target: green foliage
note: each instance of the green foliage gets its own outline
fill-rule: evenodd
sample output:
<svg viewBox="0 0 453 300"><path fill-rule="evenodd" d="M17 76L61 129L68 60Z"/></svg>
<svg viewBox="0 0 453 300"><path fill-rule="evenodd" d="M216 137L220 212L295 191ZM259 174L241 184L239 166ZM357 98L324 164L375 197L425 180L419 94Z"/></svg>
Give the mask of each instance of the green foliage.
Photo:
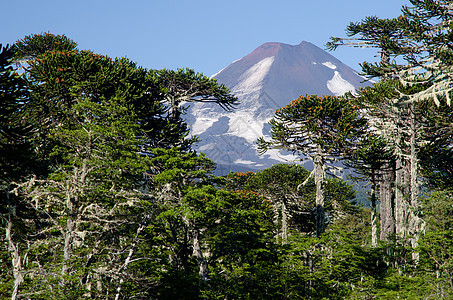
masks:
<svg viewBox="0 0 453 300"><path fill-rule="evenodd" d="M425 233L420 238L419 244L420 258L419 273L425 281L426 289L430 294L439 298L450 298L453 294L453 238L453 232L452 228L453 222L453 200L451 191L446 191L432 193L428 198L424 199L423 210L426 223Z"/></svg>
<svg viewBox="0 0 453 300"><path fill-rule="evenodd" d="M0 250L0 299L10 299L11 293L13 289L14 283L14 279L11 273L11 261L10 254L7 248L7 243L2 243Z"/></svg>
<svg viewBox="0 0 453 300"><path fill-rule="evenodd" d="M20 118L20 113L23 108L23 103L27 97L26 82L13 68L14 49L8 46L4 47L0 44L0 170L0 239L1 243L0 252L0 297L4 299L9 298L17 282L21 281L17 266L21 262L17 258L18 247L22 246L20 243L21 237L29 232L22 219L29 213L28 208L21 203L20 198L14 191L21 179L28 175L36 166L32 149L29 142L30 134L29 124ZM13 222L17 224L18 228L11 232ZM24 213L16 213L22 209Z"/></svg>
<svg viewBox="0 0 453 300"><path fill-rule="evenodd" d="M258 151L263 153L270 149L283 149L304 155L313 161L316 190L315 204L316 214L316 237L320 235L325 229L326 218L325 213L325 184L326 170L328 166L327 161L347 157L355 147L356 142L367 126L367 121L358 113L358 107L347 98L342 98L330 96L302 96L275 112L274 118L270 120L271 132L271 141L265 141L263 137L258 139Z"/></svg>
<svg viewBox="0 0 453 300"><path fill-rule="evenodd" d="M13 63L14 50L9 46L3 47L0 43L0 141L0 180L1 184L10 183L10 181L24 175L24 173L31 169L32 165L30 146L27 140L29 136L29 131L28 124L22 121L19 116L20 112L23 108L23 103L27 95L26 84L23 78L15 72L12 65Z"/></svg>
<svg viewBox="0 0 453 300"><path fill-rule="evenodd" d="M260 150L285 149L307 155L313 159L316 170L311 173L296 164L280 164L258 172L232 173L225 178L214 177L214 162L190 149L194 139L188 137L188 127L183 118L185 102L212 102L228 110L238 101L223 85L190 69L166 70L147 70L124 58L113 59L78 48L69 38L47 33L25 37L12 47L1 47L0 60L0 202L0 298L62 299L339 299L449 298L452 294L452 199L450 191L451 113L448 94L438 95L436 108L429 105L432 99L415 104L405 101L438 83L439 77L423 83L418 76L410 85L390 76L371 87L361 90L358 96L302 96L276 112L271 124L272 141L260 140ZM373 177L386 160L394 159L391 152L402 148L409 134L399 132L401 140L392 144L375 134L369 134L368 122L360 114L365 111L374 119L400 116L395 128L411 128L404 118L410 115L423 125L417 135L425 144L416 149L424 174L438 191L427 196L420 210L426 222L425 232L418 237L416 250L396 238L372 246L368 209L353 207L354 191L350 185L339 179L325 178L325 165L329 158L347 158L362 176ZM413 48L413 43L428 45L427 51L445 67L452 57L448 49L437 51L431 47L445 44L450 36L448 29L435 36L426 36L429 20L441 13L441 20L448 20L445 1L413 1L420 11L403 10L408 17L388 20L371 17L348 27L348 36L361 35L369 44L385 50L382 57L404 55L411 64L426 54ZM401 67L384 59L380 64L363 66L368 75L378 75ZM325 217L326 230L318 230L319 215ZM391 101L399 97L404 100L397 105ZM400 113L413 108L414 115ZM344 42L336 39L333 48Z"/></svg>
<svg viewBox="0 0 453 300"><path fill-rule="evenodd" d="M55 35L48 33L44 33L40 34L36 34L30 35L18 41L14 45L15 55L15 59L20 61L24 59L29 60L40 56L47 52L52 51L71 51L77 49L77 44L73 41L64 35Z"/></svg>
<svg viewBox="0 0 453 300"><path fill-rule="evenodd" d="M372 184L377 185L377 183L380 179L380 172L388 161L389 161L393 158L388 148L388 145L383 138L378 135L371 133L367 133L359 142L355 151L351 153L350 159L344 163L349 167L354 168L354 171L362 176L360 180L368 180L372 182Z"/></svg>
<svg viewBox="0 0 453 300"><path fill-rule="evenodd" d="M182 101L191 102L213 102L218 104L225 109L232 109L237 103L237 98L231 94L226 86L218 83L215 79L210 78L200 73L196 73L193 69L177 69L177 71L166 69L155 71L156 76L158 79L165 92L164 96L171 106L172 110L180 105Z"/></svg>
<svg viewBox="0 0 453 300"><path fill-rule="evenodd" d="M301 153L308 156L312 156L316 151L313 145L319 145L327 155L333 156L338 155L343 155L353 141L357 140L357 136L363 129L366 124L365 120L361 118L358 112L358 107L348 99L340 97L326 96L314 96L301 96L286 106L276 111L274 118L270 121L272 138L274 142L266 142L262 139L259 140L260 151L262 152L271 147L280 148Z"/></svg>
<svg viewBox="0 0 453 300"><path fill-rule="evenodd" d="M276 212L281 213L280 205L283 200L287 208L289 216L289 226L294 230L302 232L309 233L314 231L314 216L316 188L312 177L305 182L309 176L309 172L301 166L296 164L276 164L269 168L256 172L239 173L233 172L227 175L227 183L226 187L231 190L248 191L253 191L263 195ZM350 185L341 180L337 179L327 178L325 188L326 210L330 217L331 223L344 216L354 211L353 204L355 193Z"/></svg>
<svg viewBox="0 0 453 300"><path fill-rule="evenodd" d="M186 153L176 149L155 149L153 161L156 174L153 177L154 190L159 191L156 196L161 199L160 212L153 224L154 231L159 238L155 240L159 248L166 249L167 257L162 259L161 264L165 265L165 271L156 292L163 297L180 295L178 297L189 298L198 296L231 293L230 289L222 290L228 286L230 274L234 273L237 265L249 264L248 258L254 252L267 248L266 243L272 236L272 214L269 206L263 197L254 192L240 191L231 192L217 189L211 184L221 185L221 180L212 176L207 170L212 163L202 156L198 156L193 152ZM195 294L180 294L179 280L191 287L186 287ZM206 268L204 273L197 273L202 267ZM199 246L199 255L194 251ZM203 280L204 276L209 278L208 282Z"/></svg>
<svg viewBox="0 0 453 300"><path fill-rule="evenodd" d="M428 125L424 132L426 143L420 150L420 164L422 168L422 174L428 179L428 183L431 188L435 188L441 190L447 190L453 185L453 155L451 130L452 116L452 107L442 103L439 107L430 107L426 108L427 112Z"/></svg>
<svg viewBox="0 0 453 300"><path fill-rule="evenodd" d="M136 139L138 126L132 111L126 106L108 102L96 103L86 100L81 100L72 106L71 115L64 118L68 120L56 130L52 129L47 137L55 145L50 157L57 157L54 169L47 178L28 185L23 191L29 202L35 201L34 207L36 211L46 213L36 222L44 222L35 232L36 238L28 239L29 248L27 254L30 260L30 270L36 279L44 280L48 286L53 287L53 296L77 299L87 292L86 285L81 283L80 278L94 272L106 277L100 270L117 265L124 259L117 255L104 253L101 247L107 247L116 252L121 245L128 240L129 228L127 219L132 220L137 218L129 216L129 210L140 207L146 210L146 196L136 190L142 183L143 172L149 168L148 158L138 153L140 141ZM95 263L89 263L78 258L96 255ZM34 281L29 286L25 285L21 289L33 288ZM48 287L42 287L42 292L47 292ZM43 278L41 274L53 274ZM42 239L47 240L46 244L42 245ZM34 287L35 292L41 289ZM97 284L104 282L100 279Z"/></svg>
<svg viewBox="0 0 453 300"><path fill-rule="evenodd" d="M181 140L188 135L189 129L183 118L183 116L188 108L188 103L193 102L197 102L214 103L227 110L229 110L237 104L237 98L231 94L226 86L218 83L215 79L206 76L191 69L186 68L174 70L165 69L159 70L150 70L149 73L155 79L161 90L157 97L163 105L163 109L166 115L165 119L165 126L169 129L166 133L159 136L161 144L154 146L167 148L176 147L182 147L187 151L193 143L197 141L197 137Z"/></svg>

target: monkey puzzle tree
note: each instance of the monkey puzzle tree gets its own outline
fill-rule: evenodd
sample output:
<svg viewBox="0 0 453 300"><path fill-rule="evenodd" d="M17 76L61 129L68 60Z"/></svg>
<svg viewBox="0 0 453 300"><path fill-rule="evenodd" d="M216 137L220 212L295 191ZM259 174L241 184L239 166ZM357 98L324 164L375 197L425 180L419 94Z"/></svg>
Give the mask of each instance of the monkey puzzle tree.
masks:
<svg viewBox="0 0 453 300"><path fill-rule="evenodd" d="M312 232L313 227L312 216L313 202L310 198L314 195L314 186L313 181L299 189L299 188L309 175L309 172L301 166L296 164L276 164L271 167L255 173L252 172L242 173L231 172L227 177L227 188L231 190L242 191L252 191L257 192L265 197L274 211L274 222L279 225L280 229L277 235L283 245L287 242L289 227L296 227L302 231L307 232Z"/></svg>
<svg viewBox="0 0 453 300"><path fill-rule="evenodd" d="M425 286L429 287L427 289L434 298L447 299L452 297L453 293L453 201L453 197L451 189L444 189L446 190L433 192L429 197L423 200L423 210L426 223L425 233L421 236L419 245L420 257L419 269L420 275L425 277Z"/></svg>
<svg viewBox="0 0 453 300"><path fill-rule="evenodd" d="M316 235L319 236L324 232L325 224L324 190L327 162L343 157L354 145L359 135L365 128L367 121L360 116L356 106L346 98L330 96L301 96L286 106L276 111L274 117L269 123L271 127L271 141L267 141L262 138L258 140L259 152L263 153L270 149L283 149L306 156L312 160L314 168L310 176L314 174L316 189Z"/></svg>
<svg viewBox="0 0 453 300"><path fill-rule="evenodd" d="M166 119L169 127L178 125L186 130L186 135L188 132L188 127L182 117L188 108L187 103L194 102L207 102L214 103L226 110L234 108L238 101L236 97L230 93L226 86L217 82L217 80L196 72L192 69L185 68L185 69L170 70L170 69L155 70L151 71L163 91L159 98L165 105L165 109L168 114ZM188 140L188 146L197 139ZM168 146L172 147L177 146L169 142Z"/></svg>
<svg viewBox="0 0 453 300"><path fill-rule="evenodd" d="M54 292L76 291L79 298L96 281L99 285L98 295L106 290L105 272L100 272L95 266L108 265L107 273L115 274L123 262L121 256L104 256L101 249L108 243L114 253L121 245L127 247L135 241L128 236L141 225L141 217L146 217L149 209L142 209L135 220L126 216L125 207L129 206L129 210L148 207L143 191L138 191L143 183L143 173L148 170L147 157L142 155L148 148L160 143L158 137L162 136L168 128L163 120L164 110L160 102L153 96L160 94L158 86L149 72L126 59L113 59L87 51L78 51L66 37L47 34L28 37L21 41L12 49L21 49L14 57L22 63L29 93L21 103L21 107L6 122L10 124L26 120L31 132L27 138L33 151L33 157L40 168L29 174L23 173L18 180L14 190L30 213L26 216L24 209L16 210L22 217L14 219L10 236L18 236L23 225L29 226L32 232L20 235L24 246L21 254L29 258L26 268L20 275L28 274L23 285L23 292L39 281L39 285L34 286L35 292L50 293L49 287L55 286ZM123 238L111 233L121 227ZM65 40L70 47L58 48ZM52 245L52 250L47 251L48 245Z"/></svg>
<svg viewBox="0 0 453 300"><path fill-rule="evenodd" d="M421 174L427 179L427 183L429 187L440 191L449 189L453 184L453 150L452 146L453 132L453 118L452 107L443 103L437 108L431 106L425 108L425 115L428 120L429 127L424 129L424 135L425 143L421 148L419 153L420 159Z"/></svg>
<svg viewBox="0 0 453 300"><path fill-rule="evenodd" d="M44 33L42 34L35 34L29 35L20 40L14 44L15 59L21 61L29 61L34 59L49 51L71 51L77 49L77 43L76 43L64 35L55 35L48 33Z"/></svg>
<svg viewBox="0 0 453 300"><path fill-rule="evenodd" d="M181 117L180 101L212 101L228 107L235 99L224 86L220 86L215 81L189 70L178 72L175 81L166 82L163 72L149 71L124 58L114 59L87 51L79 51L76 44L66 37L47 34L27 36L14 46L15 61L23 70L28 90L27 98L17 102L9 91L7 96L21 105L19 110L4 102L8 114L1 117L1 126L25 120L30 128L31 137L20 136L21 140L28 141L40 170L20 175L14 188L24 204L33 213L13 223L6 238L18 236L20 223L30 225L33 234L22 234L23 253L28 259L25 273L15 267L13 276L19 284L22 275L27 274L22 292L39 293L48 296L93 298L112 293L118 298L128 292L131 280L134 285L132 260L146 260L147 253L136 254L142 246L143 234L155 208L150 195L156 196L147 176L152 172L165 172L149 164L149 158L156 156L155 148L166 149L181 145L181 153L190 154L191 139L187 139L188 127ZM5 78L20 80L9 68ZM4 162L14 162L9 158Z"/></svg>
<svg viewBox="0 0 453 300"><path fill-rule="evenodd" d="M386 212L388 207L394 207L393 217L395 229L382 227L381 238L385 238L392 231L403 237L412 235L417 236L418 228L422 223L418 216L418 201L420 169L420 150L423 145L425 154L427 138L425 133L432 125L425 111L432 111L436 114L441 113L440 105L451 106L452 80L452 66L453 55L451 43L452 32L451 23L453 19L451 1L441 0L410 0L411 5L403 6L401 17L390 19L380 19L376 17L367 17L362 22L350 24L346 30L348 38L332 38L328 45L331 50L341 45L357 47L374 47L380 49L382 60L378 63L362 63L363 74L370 77L381 77L381 81L373 89L365 89L360 97L370 104L367 113L373 116L373 127L377 127L377 132L390 142L395 158L391 165L382 165L389 171L381 170L384 176L380 186L381 212ZM448 154L447 145L436 145L445 150L442 154ZM416 237L411 243L416 246ZM389 214L383 213L381 217Z"/></svg>
<svg viewBox="0 0 453 300"><path fill-rule="evenodd" d="M107 286L120 286L122 277L120 273L123 257L114 255L104 255L104 249L109 246L113 253L120 247L128 247L135 241L128 236L137 228L148 213L144 192L138 191L143 181L143 174L148 168L146 156L140 155L153 141L150 137L149 120L159 119L163 113L162 106L153 96L155 87L146 70L139 68L127 59L112 59L87 51L71 50L39 52L28 60L24 74L28 80L30 95L19 116L28 119L33 124L33 136L31 140L38 160L44 167L41 171L28 178L22 178L22 185L16 190L35 211L34 218L27 221L36 223L33 235L22 237L29 244L26 253L29 258L27 274L34 275L27 278L27 282L32 285L38 281L48 285L40 289L41 285L36 286L36 292L49 293L48 287L55 287L52 293L64 293L69 290L78 291L71 296L83 297L94 282L100 287L96 292L99 296L108 290ZM134 221L125 211L143 208ZM105 278L117 273L116 278L108 284ZM115 234L121 228L122 238ZM48 244L53 245L52 250L45 249ZM24 293L30 287L24 285ZM160 126L160 130L164 131L165 126Z"/></svg>
<svg viewBox="0 0 453 300"><path fill-rule="evenodd" d="M276 235L277 239L283 244L287 243L290 232L305 233L313 233L316 229L314 217L316 187L313 178L308 176L311 174L303 166L296 164L276 164L271 167L254 173L253 172L241 173L231 172L227 177L227 188L231 190L248 191L252 191L257 192L265 197L274 212L274 223L279 226L279 231ZM355 194L350 185L343 181L338 179L326 178L324 195L325 197L325 208L328 215L329 223L333 223L352 212L353 211L351 202L354 198Z"/></svg>
<svg viewBox="0 0 453 300"><path fill-rule="evenodd" d="M380 61L376 64L365 62L361 65L363 70L363 74L369 77L383 76L382 80L387 80L392 76L384 71L385 70L401 68L391 59L399 55L402 55L409 43L404 37L403 28L407 26L407 19L401 18L397 19L381 19L375 16L365 18L362 22L355 23L351 22L346 29L347 38L331 37L331 41L327 43L328 50L334 50L340 46L377 48L380 54ZM394 157L390 156L381 164L379 172L381 178L379 186L380 190L379 196L381 203L381 225L381 238L385 238L389 234L394 233L395 229L395 225L392 208L394 206L396 189L394 187L397 174L398 155ZM382 100L381 106L385 106L382 113L376 118L377 113L371 117L371 121L380 121L381 125L384 124L385 128L379 127L384 138L388 139L394 132L396 118L387 117L385 112L392 112L392 116L400 112L392 100L385 102L386 98L397 97L393 93L393 89L384 89L385 84L381 84L380 93L384 91L387 95L378 94L378 89L372 87L361 91L363 101L369 101L368 97L378 106ZM391 219L382 219L389 214ZM370 110L365 113L370 115Z"/></svg>
<svg viewBox="0 0 453 300"><path fill-rule="evenodd" d="M345 161L345 165L353 168L355 172L361 176L355 178L361 181L369 181L371 185L370 191L371 213L370 219L371 223L371 229L372 245L373 247L377 246L378 237L377 232L378 227L377 218L377 192L379 184L382 180L382 170L384 165L392 158L387 147L387 143L379 136L372 133L367 133L360 139L356 149L349 158ZM388 221L381 223L381 228L388 226L388 222L393 220L391 215L389 216L381 216L381 221ZM382 208L382 202L381 205L381 214L392 213L392 211L387 207Z"/></svg>
<svg viewBox="0 0 453 300"><path fill-rule="evenodd" d="M276 221L280 226L280 232L281 242L286 244L288 236L288 228L293 225L312 229L311 211L312 207L312 201L307 201L309 197L313 195L310 191L314 191L313 183L305 186L299 189L299 188L307 178L309 176L309 172L301 166L294 164L276 164L271 167L255 173L248 181L246 189L256 191L269 199L274 210ZM297 216L299 220L299 224L293 224ZM300 222L302 220L306 222Z"/></svg>
<svg viewBox="0 0 453 300"><path fill-rule="evenodd" d="M154 149L152 181L153 193L159 204L159 214L152 224L159 241L152 247L160 247L163 256L160 264L163 269L157 293L164 298L185 297L189 288L192 297L199 297L199 292L204 289L213 291L224 289L236 274L235 268L254 263L252 252L265 250L273 234L272 213L270 206L263 196L251 191L229 191L216 188L223 185L223 179L212 175L213 163L202 155L198 155L194 152L185 152L173 147L172 149ZM190 285L185 291L182 285Z"/></svg>
<svg viewBox="0 0 453 300"><path fill-rule="evenodd" d="M18 218L16 211L21 211L19 198L13 191L18 181L31 172L35 163L30 145L30 127L26 120L19 116L27 97L26 82L13 68L14 48L8 46L4 47L0 44L0 208L0 232L4 247L0 247L0 254L8 263L7 268L3 269L4 265L0 267L3 274L0 278L0 286L9 287L12 283L11 294L11 299L17 299L19 287L23 280L21 249L20 236L26 232L26 227L22 226L15 232L13 225ZM1 296L4 291L0 291Z"/></svg>
<svg viewBox="0 0 453 300"><path fill-rule="evenodd" d="M52 140L54 146L50 155L59 162L52 165L52 172L45 178L33 178L23 186L22 190L27 200L32 203L36 211L45 213L37 222L43 223L34 233L35 238L28 238L29 245L28 254L30 260L29 271L34 279L47 284L40 293L48 293L51 286L54 294L60 292L62 298L65 293L80 297L89 290L90 285L96 283L100 288L97 292L101 294L107 291L105 277L109 277L119 269L123 258L114 254L120 247L128 247L128 232L123 229L132 219L127 212L140 207L146 208L146 196L137 190L141 184L143 173L148 169L147 158L139 154L139 140L136 139L138 128L134 121L134 114L129 111L126 105L113 102L94 103L88 100L79 100L69 112L68 121L56 128L51 129L46 137ZM103 248L110 248L111 254L103 253ZM54 245L50 250L45 246L49 244ZM95 256L96 263L92 262L91 256ZM93 273L97 273L97 280L92 277Z"/></svg>
<svg viewBox="0 0 453 300"><path fill-rule="evenodd" d="M191 69L186 68L174 70L164 69L155 71L161 85L165 90L164 98L170 105L171 114L174 115L178 109L181 102L213 102L218 104L225 109L231 109L237 102L237 98L230 94L228 88L224 85L219 83L214 79L208 77Z"/></svg>

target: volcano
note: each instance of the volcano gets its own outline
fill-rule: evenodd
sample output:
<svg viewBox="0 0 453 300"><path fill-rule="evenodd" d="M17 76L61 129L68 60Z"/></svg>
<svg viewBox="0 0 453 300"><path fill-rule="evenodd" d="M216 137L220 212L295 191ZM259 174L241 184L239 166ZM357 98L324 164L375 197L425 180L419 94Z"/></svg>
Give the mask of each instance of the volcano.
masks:
<svg viewBox="0 0 453 300"><path fill-rule="evenodd" d="M269 137L270 126L266 123L272 118L275 111L302 95L341 95L349 91L353 91L365 85L364 78L358 75L356 71L344 64L333 56L320 48L308 42L304 41L297 45L290 45L282 43L265 43L246 56L232 63L213 76L218 82L226 85L234 95L238 97L240 103L234 111L228 112L209 103L196 103L188 109L187 120L191 128L191 133L201 139L194 149L204 153L217 164L217 171L218 175L224 175L232 171L254 171L270 167L275 163L290 162L298 158L289 153L275 150L266 152L263 156L258 156L256 141L261 136Z"/></svg>

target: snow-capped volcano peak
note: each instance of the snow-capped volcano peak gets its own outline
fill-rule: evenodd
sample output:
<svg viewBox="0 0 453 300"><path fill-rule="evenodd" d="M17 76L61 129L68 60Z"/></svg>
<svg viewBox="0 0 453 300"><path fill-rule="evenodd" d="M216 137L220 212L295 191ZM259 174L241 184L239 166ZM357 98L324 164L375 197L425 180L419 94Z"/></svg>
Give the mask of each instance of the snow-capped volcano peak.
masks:
<svg viewBox="0 0 453 300"><path fill-rule="evenodd" d="M262 157L258 156L256 152L256 138L270 134L267 122L271 119L275 110L284 106L302 94L317 95L339 95L363 86L363 78L357 75L355 71L325 51L306 41L302 41L299 45L291 45L273 42L265 43L246 56L232 63L213 76L218 82L226 85L239 99L240 103L236 110L232 112L226 112L221 109L210 104L197 103L190 109L188 121L192 128L192 133L198 135L201 141L197 150L203 152L227 172L231 170L247 169L254 170L268 167L275 163L295 158L290 155L271 151Z"/></svg>

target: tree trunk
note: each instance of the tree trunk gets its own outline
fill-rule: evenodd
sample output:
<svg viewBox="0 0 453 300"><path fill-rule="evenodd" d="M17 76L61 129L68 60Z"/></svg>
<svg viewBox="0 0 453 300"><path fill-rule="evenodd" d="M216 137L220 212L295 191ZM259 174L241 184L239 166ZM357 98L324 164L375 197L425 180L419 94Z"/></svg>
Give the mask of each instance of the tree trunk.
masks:
<svg viewBox="0 0 453 300"><path fill-rule="evenodd" d="M395 161L392 159L388 159L383 165L381 169L381 173L380 194L379 192L380 200L380 215L381 225L380 238L382 241L386 241L389 235L393 235L395 232L394 207L394 193L395 171Z"/></svg>
<svg viewBox="0 0 453 300"><path fill-rule="evenodd" d="M376 181L374 171L372 171L371 186L370 198L371 200L371 227L372 243L372 247L376 247L377 245L377 223L376 202Z"/></svg>
<svg viewBox="0 0 453 300"><path fill-rule="evenodd" d="M123 283L124 283L124 277L126 274L129 265L138 243L140 234L146 227L150 218L151 218L151 213L145 215L144 219L139 226L136 231L136 234L132 243L130 247L128 255L122 268L122 275L123 275L120 280L119 284L117 288L117 292L115 296L115 300L119 299Z"/></svg>
<svg viewBox="0 0 453 300"><path fill-rule="evenodd" d="M131 246L130 247L128 255L126 259L122 268L122 276L119 283L117 288L117 292L114 299L119 300L120 295L123 283L124 283L124 278L126 274L128 267L130 263L136 247L137 246L138 238L142 230L145 228L146 224L142 223L143 224L140 224L136 232L136 234L133 242Z"/></svg>
<svg viewBox="0 0 453 300"><path fill-rule="evenodd" d="M416 109L412 103L410 111L410 130L411 134L410 141L410 194L411 192L410 202L412 206L418 204L418 163L418 158L416 145L417 137L416 118L414 109Z"/></svg>
<svg viewBox="0 0 453 300"><path fill-rule="evenodd" d="M389 158L381 167L381 173L380 194L379 192L380 200L380 218L381 222L380 239L383 241L387 240L388 236L395 234L394 206L394 193L395 171L395 167L393 159ZM381 64L389 64L390 58L388 51L384 45L380 45L381 49L381 55L380 60ZM387 77L385 75L380 79L384 79Z"/></svg>
<svg viewBox="0 0 453 300"><path fill-rule="evenodd" d="M406 218L407 206L405 200L403 196L403 188L405 176L404 175L404 168L405 168L403 159L400 154L396 160L395 181L395 212L394 210L395 218L395 233L399 239L404 239L406 236Z"/></svg>
<svg viewBox="0 0 453 300"><path fill-rule="evenodd" d="M419 217L418 212L418 188L419 190L418 181L418 165L417 140L417 132L416 121L415 106L413 103L410 108L410 177L410 206L408 227L408 231L411 237L410 240L411 246L415 249L418 245L418 243L420 232L423 226L423 220ZM412 257L417 263L419 260L419 253L414 251Z"/></svg>
<svg viewBox="0 0 453 300"><path fill-rule="evenodd" d="M208 279L208 265L201 248L199 237L199 231L191 221L193 244L193 254L196 258L199 266L199 275L201 280L203 281L207 281Z"/></svg>
<svg viewBox="0 0 453 300"><path fill-rule="evenodd" d="M10 196L8 191L6 191L7 202L8 208L8 216L6 232L6 239L8 242L8 249L11 254L12 258L12 268L14 280L14 284L12 293L11 298L13 300L17 299L20 285L23 281L21 262L21 258L19 252L19 245L14 243L12 236L12 229L13 217L15 217L16 209L15 205L11 205L10 200Z"/></svg>
<svg viewBox="0 0 453 300"><path fill-rule="evenodd" d="M193 220L190 220L183 216L183 220L189 228L190 236L192 239L192 255L196 258L199 268L199 276L202 281L209 281L208 275L209 271L208 268L208 264L206 259L203 254L201 247L200 238L199 236L200 234L199 230L195 224Z"/></svg>
<svg viewBox="0 0 453 300"><path fill-rule="evenodd" d="M287 218L288 220L287 213L287 208L284 200L283 199L281 207L282 219L281 229L282 233L281 235L282 237L282 244L285 244L287 241Z"/></svg>
<svg viewBox="0 0 453 300"><path fill-rule="evenodd" d="M71 198L70 186L69 182L67 188L66 203L66 208L68 213L68 217L66 225L66 229L63 233L64 237L63 260L62 273L63 276L67 274L69 268L68 264L71 257L73 242L74 229L75 229L73 217L74 217L74 211L73 202ZM64 284L65 280L63 277L62 284Z"/></svg>
<svg viewBox="0 0 453 300"><path fill-rule="evenodd" d="M324 197L324 193L325 171L324 160L322 154L322 150L320 144L317 147L317 153L314 157L314 163L316 191L316 236L318 237L324 232L325 228L325 218Z"/></svg>

